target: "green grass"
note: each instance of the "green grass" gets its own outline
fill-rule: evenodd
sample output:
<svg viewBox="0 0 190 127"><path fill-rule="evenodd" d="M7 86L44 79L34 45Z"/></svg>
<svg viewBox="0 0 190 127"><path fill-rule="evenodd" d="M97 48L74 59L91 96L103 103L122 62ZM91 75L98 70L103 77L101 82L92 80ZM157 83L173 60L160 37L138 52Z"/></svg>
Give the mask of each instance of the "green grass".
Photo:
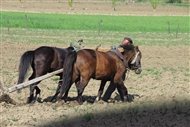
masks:
<svg viewBox="0 0 190 127"><path fill-rule="evenodd" d="M25 29L15 28L17 29L11 28L10 30L10 34L8 34L7 29L8 28L2 28L1 30L2 36L0 36L0 40L3 42L13 42L11 43L17 42L21 43L38 44L45 44L43 45L51 44L55 45L56 44L62 44L64 48L65 46L69 46L70 42L75 42L80 39L84 39L83 45L86 47L90 46L90 47L99 45L100 44L104 47L105 47L109 48L110 46L120 44L122 40L125 36L128 36L132 38L135 45L139 45L154 46L156 45L161 46L168 46L173 45L171 46L182 45L190 45L189 40L189 34L187 33L178 33L178 37L176 39L176 35L177 34L173 33L168 34L167 32L132 32L106 31L102 31L99 36L98 34L98 30L90 30L92 31L84 30L55 30L33 29Z"/></svg>
<svg viewBox="0 0 190 127"><path fill-rule="evenodd" d="M71 14L55 14L37 13L15 12L1 12L0 16L2 19L0 20L1 26L2 27L7 29L8 25L12 28L24 28L41 29L62 30L98 30L98 23L99 23L101 19L103 22L101 30L104 31L112 31L125 32L123 31L132 32L168 32L168 26L167 22L170 22L170 31L172 32L176 32L176 30L179 23L179 33L189 33L189 17L187 16L123 16L101 15L93 15Z"/></svg>

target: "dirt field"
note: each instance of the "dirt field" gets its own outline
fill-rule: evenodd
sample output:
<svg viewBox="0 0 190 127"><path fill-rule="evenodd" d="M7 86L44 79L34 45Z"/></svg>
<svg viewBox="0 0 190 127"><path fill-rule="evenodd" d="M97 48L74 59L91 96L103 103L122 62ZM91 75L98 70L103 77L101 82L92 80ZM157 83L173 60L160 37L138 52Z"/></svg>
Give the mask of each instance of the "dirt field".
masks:
<svg viewBox="0 0 190 127"><path fill-rule="evenodd" d="M29 96L29 89L27 88L22 90L20 94L16 92L8 94L16 103L16 105L10 104L3 102L0 103L0 126L29 127L35 126L40 127L56 127L60 126L65 127L135 127L188 127L190 124L190 97L189 74L189 62L190 58L189 53L189 46L185 46L161 46L141 46L139 47L143 55L142 62L143 69L142 74L138 75L131 71L128 76L128 78L125 82L127 88L128 88L130 99L130 103L122 103L116 90L112 95L111 103L108 103L101 101L97 103L92 103L98 91L100 81L92 80L90 82L83 93L85 101L83 105L79 106L75 99L77 95L75 86L72 87L69 94L70 100L69 104L52 103L48 102L39 103L37 102L33 105L26 104L27 97ZM104 2L92 3L94 2L81 3L77 2L73 4L73 10L70 10L66 2L58 2L54 1L48 2L25 2L23 6L19 2L7 0L3 0L1 3L2 10L19 11L23 11L59 13L73 13L114 14L137 15L189 15L189 9L180 7L168 6L158 6L155 13L150 5L129 3L124 5L120 3L116 6L116 11L112 11L111 4ZM11 87L16 84L18 76L18 67L20 57L25 51L34 49L45 44L28 44L16 42L9 42L8 39L4 38L0 48L1 68L0 79L5 88ZM39 86L41 90L41 97L42 101L48 100L55 92L54 88L57 86L56 76L41 82ZM56 44L57 47L62 47L64 45Z"/></svg>

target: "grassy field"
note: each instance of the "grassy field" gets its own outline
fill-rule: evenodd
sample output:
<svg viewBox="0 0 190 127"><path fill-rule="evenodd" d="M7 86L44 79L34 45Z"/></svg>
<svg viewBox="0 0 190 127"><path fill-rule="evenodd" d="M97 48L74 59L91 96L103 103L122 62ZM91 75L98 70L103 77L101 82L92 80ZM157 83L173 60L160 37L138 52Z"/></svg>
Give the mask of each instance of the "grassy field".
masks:
<svg viewBox="0 0 190 127"><path fill-rule="evenodd" d="M4 28L9 26L12 28L27 28L42 29L63 30L97 30L99 29L103 31L108 31L129 32L168 32L170 26L170 31L175 33L177 29L178 29L180 33L188 33L189 31L189 17L187 16L122 16L100 15L91 15L71 14L73 15L67 14L55 14L35 13L13 12L1 12L0 16L1 16L2 20L0 22L2 27Z"/></svg>
<svg viewBox="0 0 190 127"><path fill-rule="evenodd" d="M15 29L11 28L8 33L8 28L3 28L1 32L2 32L2 36L0 38L3 42L13 42L37 44L42 44L46 45L51 44L63 44L64 46L68 46L70 42L75 42L80 39L84 39L83 45L86 47L94 47L100 44L104 47L110 47L110 46L119 44L123 38L123 37L128 36L132 37L134 42L134 44L139 45L154 46L158 45L159 46L167 46L186 45L190 46L189 41L189 34L187 33L180 33L176 34L175 32L168 34L170 33L164 32L128 32L106 31L102 31L99 33L97 29L97 31L93 31L71 30L53 30L31 29Z"/></svg>
<svg viewBox="0 0 190 127"><path fill-rule="evenodd" d="M67 46L71 42L76 41L83 38L85 46L96 46L101 43L104 46L108 46L115 45L119 43L123 37L128 36L132 37L136 45L158 45L162 46L177 45L189 45L189 16L122 16L100 15L78 15L56 14L34 13L8 12L1 12L1 16L2 20L0 21L2 29L1 31L2 35L0 38L3 42L7 41L11 42L32 43L42 43L46 44L51 43L59 43Z"/></svg>

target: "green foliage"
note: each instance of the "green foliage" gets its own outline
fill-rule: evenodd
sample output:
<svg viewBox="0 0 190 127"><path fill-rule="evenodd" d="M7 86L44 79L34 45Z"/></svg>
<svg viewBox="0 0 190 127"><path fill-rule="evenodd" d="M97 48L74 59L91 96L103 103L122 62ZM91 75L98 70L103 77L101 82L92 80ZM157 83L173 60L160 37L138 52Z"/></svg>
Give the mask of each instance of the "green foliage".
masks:
<svg viewBox="0 0 190 127"><path fill-rule="evenodd" d="M189 6L189 2L184 1L180 0L136 0L136 2L149 3L151 3L155 1L158 1L163 4L166 3L164 4L168 4L181 3L176 6Z"/></svg>
<svg viewBox="0 0 190 127"><path fill-rule="evenodd" d="M26 1L24 0L19 0L20 3L24 3Z"/></svg>
<svg viewBox="0 0 190 127"><path fill-rule="evenodd" d="M71 10L73 4L73 0L68 0L68 4Z"/></svg>
<svg viewBox="0 0 190 127"><path fill-rule="evenodd" d="M116 3L116 0L112 0L112 7L115 12Z"/></svg>
<svg viewBox="0 0 190 127"><path fill-rule="evenodd" d="M161 0L151 0L150 2L154 10L156 9L160 1Z"/></svg>
<svg viewBox="0 0 190 127"><path fill-rule="evenodd" d="M182 0L166 0L166 3L182 3Z"/></svg>

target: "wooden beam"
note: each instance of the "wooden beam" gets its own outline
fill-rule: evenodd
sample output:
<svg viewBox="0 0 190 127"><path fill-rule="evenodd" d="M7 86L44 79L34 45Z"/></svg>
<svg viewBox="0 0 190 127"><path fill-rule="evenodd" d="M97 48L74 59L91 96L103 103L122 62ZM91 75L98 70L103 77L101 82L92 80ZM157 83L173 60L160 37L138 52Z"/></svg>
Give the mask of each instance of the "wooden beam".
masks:
<svg viewBox="0 0 190 127"><path fill-rule="evenodd" d="M63 69L62 69L55 71L47 74L34 79L28 81L17 85L12 87L8 88L8 92L10 93L15 91L29 86L30 85L45 79L48 78L52 77L53 76L62 72L63 72Z"/></svg>

